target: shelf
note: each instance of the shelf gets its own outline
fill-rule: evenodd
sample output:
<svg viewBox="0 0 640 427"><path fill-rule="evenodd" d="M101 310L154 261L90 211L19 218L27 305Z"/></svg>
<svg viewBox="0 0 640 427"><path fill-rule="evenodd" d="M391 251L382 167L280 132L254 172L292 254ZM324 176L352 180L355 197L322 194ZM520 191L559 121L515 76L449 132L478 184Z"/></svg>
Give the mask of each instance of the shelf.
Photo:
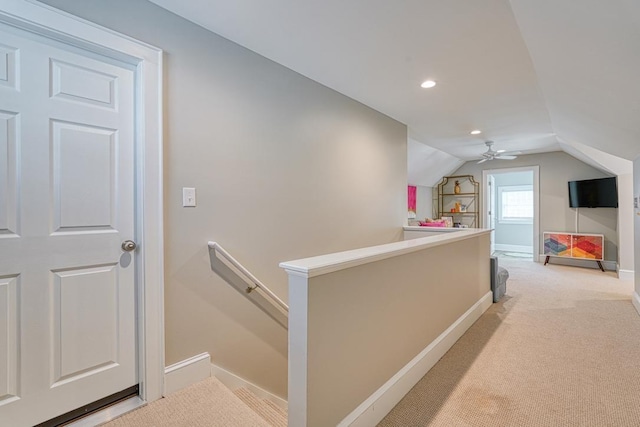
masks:
<svg viewBox="0 0 640 427"><path fill-rule="evenodd" d="M437 200L438 206L437 213L439 217L448 217L453 218L455 222L472 228L480 226L479 203L479 184L472 175L459 175L457 176L445 176L437 186ZM449 209L454 207L452 202L456 202L456 206L465 206L467 210L463 212L450 212ZM454 188L462 191L457 194Z"/></svg>

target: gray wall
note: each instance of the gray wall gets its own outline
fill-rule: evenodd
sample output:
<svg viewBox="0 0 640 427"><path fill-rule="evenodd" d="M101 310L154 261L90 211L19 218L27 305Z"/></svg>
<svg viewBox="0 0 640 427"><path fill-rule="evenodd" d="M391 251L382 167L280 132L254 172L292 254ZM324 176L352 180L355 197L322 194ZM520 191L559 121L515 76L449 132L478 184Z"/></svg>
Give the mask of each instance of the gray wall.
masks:
<svg viewBox="0 0 640 427"><path fill-rule="evenodd" d="M433 188L424 186L417 186L417 204L416 219L423 221L426 217L433 218L432 205L433 207Z"/></svg>
<svg viewBox="0 0 640 427"><path fill-rule="evenodd" d="M569 208L567 181L605 177L609 175L563 152L553 152L540 154L522 155L514 160L496 160L478 165L475 161L466 163L451 175L472 174L478 182L482 182L482 171L486 169L497 169L539 165L540 193L540 242L542 242L542 231L562 231L575 232L575 225L576 209ZM617 208L597 208L591 209L581 208L579 212L579 232L604 234L605 238L605 260L617 261L617 248L618 244L617 229ZM481 183L481 200L485 183ZM541 243L540 252L544 248Z"/></svg>
<svg viewBox="0 0 640 427"><path fill-rule="evenodd" d="M287 372L287 332L218 278L210 269L206 241L215 239L281 297L287 301L287 276L277 265L282 261L400 240L406 218L407 152L406 126L156 6L144 0L44 0L48 4L164 49L165 263L165 313L166 361L168 365L208 350L213 362L279 395L286 396ZM181 208L181 187L197 187L197 208Z"/></svg>
<svg viewBox="0 0 640 427"><path fill-rule="evenodd" d="M501 206L499 194L499 188L502 186L533 185L533 172L513 172L511 173L495 174L496 196L497 211L495 230L495 245L502 245L533 246L533 224L516 224L501 222L499 220L501 213Z"/></svg>

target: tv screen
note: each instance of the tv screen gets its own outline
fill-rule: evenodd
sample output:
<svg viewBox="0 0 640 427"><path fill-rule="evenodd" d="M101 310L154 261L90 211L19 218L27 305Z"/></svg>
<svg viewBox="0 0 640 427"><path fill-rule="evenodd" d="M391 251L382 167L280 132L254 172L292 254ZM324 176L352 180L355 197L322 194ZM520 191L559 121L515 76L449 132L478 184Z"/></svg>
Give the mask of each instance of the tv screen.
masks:
<svg viewBox="0 0 640 427"><path fill-rule="evenodd" d="M572 181L568 183L570 207L575 208L585 207L590 208L603 207L618 208L618 203L616 177L605 178L588 180Z"/></svg>

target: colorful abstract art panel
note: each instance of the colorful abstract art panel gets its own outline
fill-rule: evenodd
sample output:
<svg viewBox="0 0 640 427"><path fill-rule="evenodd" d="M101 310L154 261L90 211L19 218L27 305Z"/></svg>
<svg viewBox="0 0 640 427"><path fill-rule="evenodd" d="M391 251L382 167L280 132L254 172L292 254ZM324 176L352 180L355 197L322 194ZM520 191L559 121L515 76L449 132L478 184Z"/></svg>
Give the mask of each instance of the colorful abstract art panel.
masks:
<svg viewBox="0 0 640 427"><path fill-rule="evenodd" d="M596 236L574 235L572 245L572 257L577 258L595 259L599 260L603 259L603 244L601 236Z"/></svg>
<svg viewBox="0 0 640 427"><path fill-rule="evenodd" d="M571 256L571 248L572 240L570 234L550 233L544 233L544 255L565 256Z"/></svg>

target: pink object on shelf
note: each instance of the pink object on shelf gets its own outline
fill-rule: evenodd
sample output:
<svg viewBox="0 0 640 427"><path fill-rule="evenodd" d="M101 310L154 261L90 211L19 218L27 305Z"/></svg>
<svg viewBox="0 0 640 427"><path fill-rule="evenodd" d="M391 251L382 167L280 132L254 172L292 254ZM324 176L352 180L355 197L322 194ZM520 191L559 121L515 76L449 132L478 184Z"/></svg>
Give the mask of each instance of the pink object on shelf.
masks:
<svg viewBox="0 0 640 427"><path fill-rule="evenodd" d="M444 221L438 221L436 222L420 222L420 226L433 227L445 227L446 225Z"/></svg>

